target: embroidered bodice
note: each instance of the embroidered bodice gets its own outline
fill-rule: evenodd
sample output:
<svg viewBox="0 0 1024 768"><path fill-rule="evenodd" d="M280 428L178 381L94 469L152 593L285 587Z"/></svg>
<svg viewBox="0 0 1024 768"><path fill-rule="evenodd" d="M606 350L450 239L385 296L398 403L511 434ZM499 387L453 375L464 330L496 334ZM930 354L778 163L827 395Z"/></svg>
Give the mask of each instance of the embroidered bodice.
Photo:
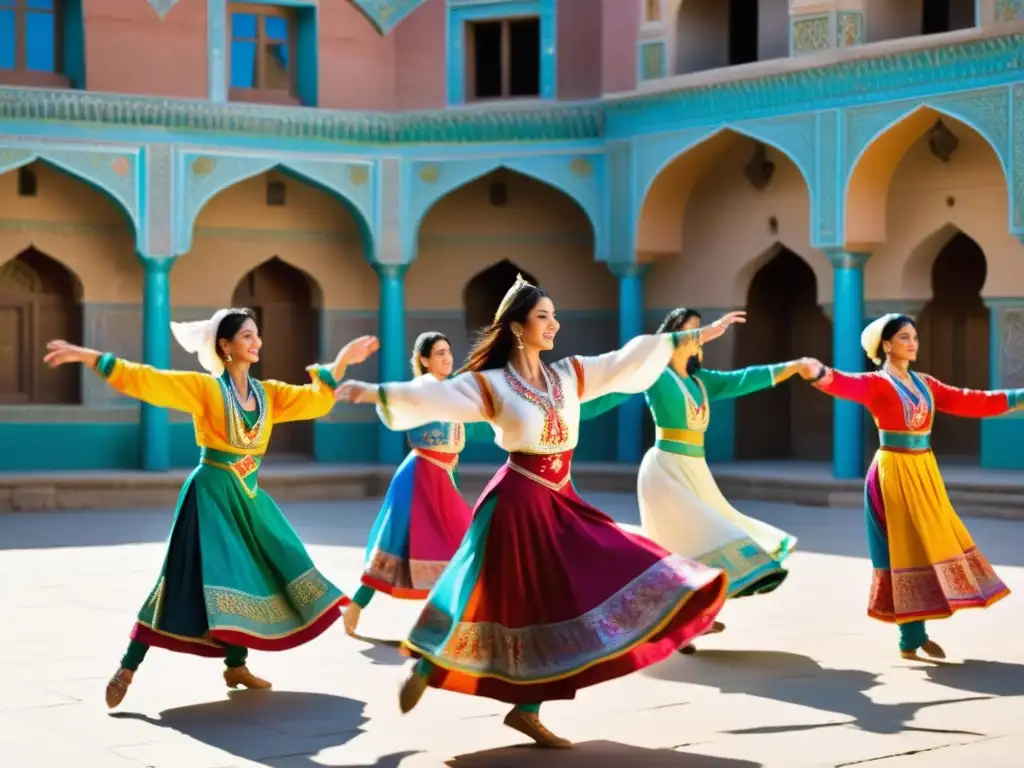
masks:
<svg viewBox="0 0 1024 768"><path fill-rule="evenodd" d="M327 415L333 407L336 383L329 369L323 366L309 366L311 383L303 386L293 385L272 380L258 381L250 378L250 388L257 402L255 411L244 411L228 375L216 377L200 372L160 370L105 354L97 361L96 370L114 389L126 395L158 407L172 408L192 415L197 446L232 454L259 456L265 453L274 425L285 422L314 419Z"/></svg>
<svg viewBox="0 0 1024 768"><path fill-rule="evenodd" d="M378 411L383 421L393 430L407 430L436 419L466 422L488 421L494 429L496 443L507 452L553 454L573 450L579 441L580 404L613 392L639 393L647 389L665 369L677 342L673 334L638 336L620 350L593 357L570 357L542 367L544 389L531 386L509 365L502 369L463 374L445 381L428 381L425 376L410 382L385 384L380 387L381 402ZM684 342L696 346L699 341L699 331L684 338Z"/></svg>

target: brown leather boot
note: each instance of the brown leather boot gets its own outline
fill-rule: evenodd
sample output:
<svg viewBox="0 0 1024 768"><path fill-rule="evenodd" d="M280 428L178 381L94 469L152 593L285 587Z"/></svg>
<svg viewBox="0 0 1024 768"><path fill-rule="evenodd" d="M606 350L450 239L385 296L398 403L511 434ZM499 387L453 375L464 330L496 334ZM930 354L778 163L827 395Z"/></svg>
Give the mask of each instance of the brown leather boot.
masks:
<svg viewBox="0 0 1024 768"><path fill-rule="evenodd" d="M535 741L538 745L545 748L560 749L570 748L573 744L568 740L555 735L542 724L537 714L526 712L515 707L508 714L504 720L505 725L521 733Z"/></svg>
<svg viewBox="0 0 1024 768"><path fill-rule="evenodd" d="M112 709L118 706L122 702L133 679L134 671L123 668L120 668L108 682L106 687L105 696L105 700L108 708Z"/></svg>
<svg viewBox="0 0 1024 768"><path fill-rule="evenodd" d="M236 689L241 685L249 689L260 690L271 689L272 683L253 675L246 666L232 668L226 668L223 674L225 682L229 688Z"/></svg>

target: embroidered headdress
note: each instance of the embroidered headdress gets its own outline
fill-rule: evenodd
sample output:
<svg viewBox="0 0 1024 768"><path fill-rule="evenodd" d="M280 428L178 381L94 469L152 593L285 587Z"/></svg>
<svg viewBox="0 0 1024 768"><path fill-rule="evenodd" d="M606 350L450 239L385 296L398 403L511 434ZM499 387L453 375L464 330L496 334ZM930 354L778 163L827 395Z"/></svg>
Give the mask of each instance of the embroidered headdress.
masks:
<svg viewBox="0 0 1024 768"><path fill-rule="evenodd" d="M508 291L500 303L494 317L494 323L498 322L502 316L510 307L519 291L526 287L535 287L523 278L522 275L517 273L517 278L513 285Z"/></svg>
<svg viewBox="0 0 1024 768"><path fill-rule="evenodd" d="M877 366L881 366L883 361L877 356L883 330L887 323L901 315L894 313L888 313L868 324L861 333L861 345L867 357Z"/></svg>
<svg viewBox="0 0 1024 768"><path fill-rule="evenodd" d="M229 315L237 313L237 310L227 309L220 309L208 320L188 322L170 322L172 334L182 348L190 354L196 354L202 367L215 377L219 377L225 370L224 363L218 353L217 344L217 331L222 320Z"/></svg>

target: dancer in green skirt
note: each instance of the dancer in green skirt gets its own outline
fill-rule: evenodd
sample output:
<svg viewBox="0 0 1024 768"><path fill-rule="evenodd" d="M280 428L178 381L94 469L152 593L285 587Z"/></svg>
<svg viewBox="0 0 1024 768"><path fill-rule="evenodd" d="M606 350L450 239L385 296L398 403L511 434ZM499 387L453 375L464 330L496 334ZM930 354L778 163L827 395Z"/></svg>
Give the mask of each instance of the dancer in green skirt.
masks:
<svg viewBox="0 0 1024 768"><path fill-rule="evenodd" d="M362 336L345 346L332 364L308 367L312 383L302 386L252 379L249 366L258 362L262 344L252 310L223 308L206 321L171 324L174 336L188 352L196 354L207 373L159 370L61 341L50 341L44 361L52 367L77 362L91 367L117 391L152 405L191 413L201 461L182 487L161 574L138 614L127 652L105 691L109 708L120 704L150 646L226 660L225 681L229 687L269 688L272 684L252 674L246 665L248 649L278 651L292 648L316 638L334 622L349 599L316 569L298 536L272 499L257 484L258 471L275 423L323 418L334 406L334 391L347 366L365 361L380 346L376 337Z"/></svg>

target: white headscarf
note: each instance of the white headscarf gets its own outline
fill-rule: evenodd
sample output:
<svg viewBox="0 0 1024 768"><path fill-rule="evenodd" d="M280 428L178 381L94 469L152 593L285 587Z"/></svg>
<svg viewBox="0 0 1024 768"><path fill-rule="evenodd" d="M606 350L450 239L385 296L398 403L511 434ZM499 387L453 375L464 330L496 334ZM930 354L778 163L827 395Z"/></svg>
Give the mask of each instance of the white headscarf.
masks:
<svg viewBox="0 0 1024 768"><path fill-rule="evenodd" d="M188 322L170 322L172 334L182 348L190 354L196 354L202 367L216 378L222 375L225 369L223 361L218 353L216 336L220 323L224 318L232 313L232 309L220 309L208 320Z"/></svg>
<svg viewBox="0 0 1024 768"><path fill-rule="evenodd" d="M877 366L881 366L883 361L877 356L883 330L886 324L893 319L900 317L898 313L888 313L877 319L866 326L862 332L861 339L861 345L867 357Z"/></svg>

